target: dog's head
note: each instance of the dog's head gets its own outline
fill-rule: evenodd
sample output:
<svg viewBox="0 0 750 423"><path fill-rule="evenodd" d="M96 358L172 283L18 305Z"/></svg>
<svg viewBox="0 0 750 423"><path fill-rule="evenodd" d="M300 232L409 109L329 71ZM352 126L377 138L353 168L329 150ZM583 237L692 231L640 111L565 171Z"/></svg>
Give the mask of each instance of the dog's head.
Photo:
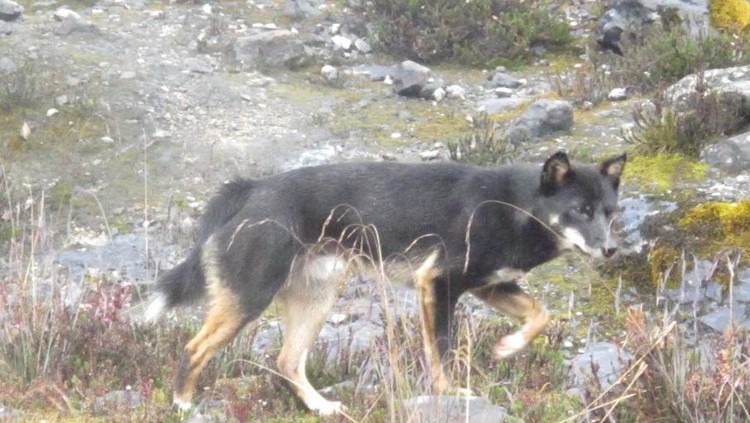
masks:
<svg viewBox="0 0 750 423"><path fill-rule="evenodd" d="M613 232L612 225L618 210L617 201L617 192L626 160L626 154L608 159L597 165L572 165L564 152L557 152L546 160L541 172L540 191L542 199L538 217L547 223L559 236L559 249L564 250L577 249L591 256L599 258L603 257L610 258L617 250L617 240Z"/></svg>

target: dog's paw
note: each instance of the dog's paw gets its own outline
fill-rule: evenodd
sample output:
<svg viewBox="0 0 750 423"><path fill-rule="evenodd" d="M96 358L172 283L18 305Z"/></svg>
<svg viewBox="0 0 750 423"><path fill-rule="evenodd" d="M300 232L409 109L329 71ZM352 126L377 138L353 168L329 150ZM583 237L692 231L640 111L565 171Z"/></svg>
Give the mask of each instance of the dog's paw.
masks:
<svg viewBox="0 0 750 423"><path fill-rule="evenodd" d="M192 404L190 401L186 401L179 398L174 398L173 403L174 405L179 411L184 412L188 411L192 408Z"/></svg>
<svg viewBox="0 0 750 423"><path fill-rule="evenodd" d="M345 409L341 402L335 401L329 401L325 400L317 403L314 407L310 407L312 411L317 412L321 417L331 416L337 414L343 413Z"/></svg>
<svg viewBox="0 0 750 423"><path fill-rule="evenodd" d="M516 332L516 333L503 337L500 341L496 343L493 349L493 353L496 359L500 360L510 357L525 347L528 343L526 336L521 332Z"/></svg>
<svg viewBox="0 0 750 423"><path fill-rule="evenodd" d="M472 390L468 388L460 387L453 387L450 391L453 395L461 397L474 397L474 394Z"/></svg>

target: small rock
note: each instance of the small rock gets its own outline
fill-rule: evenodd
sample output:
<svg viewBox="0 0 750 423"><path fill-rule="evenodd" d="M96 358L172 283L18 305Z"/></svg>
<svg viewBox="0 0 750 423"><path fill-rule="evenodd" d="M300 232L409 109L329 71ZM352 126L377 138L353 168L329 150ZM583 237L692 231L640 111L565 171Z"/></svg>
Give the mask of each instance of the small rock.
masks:
<svg viewBox="0 0 750 423"><path fill-rule="evenodd" d="M525 141L534 141L547 136L558 131L567 131L572 127L574 111L573 107L569 102L561 100L555 100L543 99L535 102L525 110L521 117L514 122L508 130L506 134L511 143L516 144Z"/></svg>
<svg viewBox="0 0 750 423"><path fill-rule="evenodd" d="M483 100L478 103L478 110L485 112L489 114L493 114L501 112L507 110L513 109L523 104L526 100L519 98L492 98L490 99Z"/></svg>
<svg viewBox="0 0 750 423"><path fill-rule="evenodd" d="M436 160L440 158L441 152L440 150L431 150L420 153L420 158L424 161L429 161Z"/></svg>
<svg viewBox="0 0 750 423"><path fill-rule="evenodd" d="M359 38L354 41L354 45L356 49L362 53L369 53L373 50L369 43L365 40L361 38Z"/></svg>
<svg viewBox="0 0 750 423"><path fill-rule="evenodd" d="M123 71L122 73L121 71L120 78L122 80L126 80L133 79L137 76L136 72L132 71Z"/></svg>
<svg viewBox="0 0 750 423"><path fill-rule="evenodd" d="M57 21L63 21L69 18L81 20L81 15L76 12L64 7L60 7L53 14L53 18Z"/></svg>
<svg viewBox="0 0 750 423"><path fill-rule="evenodd" d="M321 69L321 73L328 81L332 81L337 79L338 77L338 71L336 67L329 65L324 65Z"/></svg>
<svg viewBox="0 0 750 423"><path fill-rule="evenodd" d="M335 325L341 324L349 319L349 315L348 315L344 313L332 313L328 318L328 322L329 322Z"/></svg>
<svg viewBox="0 0 750 423"><path fill-rule="evenodd" d="M514 90L510 88L504 87L499 87L494 89L494 91L495 95L499 98L508 98L512 96L514 92Z"/></svg>
<svg viewBox="0 0 750 423"><path fill-rule="evenodd" d="M168 131L160 129L156 129L152 135L153 138L158 139L162 139L171 137L171 133Z"/></svg>
<svg viewBox="0 0 750 423"><path fill-rule="evenodd" d="M203 13L207 14L208 15L212 14L212 8L211 4L207 3L208 4L204 4L201 9Z"/></svg>
<svg viewBox="0 0 750 423"><path fill-rule="evenodd" d="M46 114L47 117L51 117L59 113L59 110L54 108L50 108L46 113Z"/></svg>
<svg viewBox="0 0 750 423"><path fill-rule="evenodd" d="M611 101L623 101L627 99L628 97L627 93L625 88L613 88L609 93L607 98Z"/></svg>
<svg viewBox="0 0 750 423"><path fill-rule="evenodd" d="M445 96L445 91L442 87L438 87L438 88L434 90L432 94L432 98L436 101L440 102Z"/></svg>
<svg viewBox="0 0 750 423"><path fill-rule="evenodd" d="M335 49L348 50L351 48L352 44L352 40L345 36L339 35L334 35L331 39L335 47Z"/></svg>
<svg viewBox="0 0 750 423"><path fill-rule="evenodd" d="M513 88L517 88L521 87L524 83L522 81L504 73L505 72L495 71L490 77L488 83L485 85L489 88L492 89L500 87Z"/></svg>
<svg viewBox="0 0 750 423"><path fill-rule="evenodd" d="M60 95L55 99L55 103L59 106L61 106L65 105L69 103L69 100L67 96L65 95Z"/></svg>
<svg viewBox="0 0 750 423"><path fill-rule="evenodd" d="M422 65L412 61L407 60L396 66L393 78L393 86L396 93L403 96L418 96L429 82L432 73L430 69Z"/></svg>
<svg viewBox="0 0 750 423"><path fill-rule="evenodd" d="M24 121L20 130L20 136L25 140L27 140L31 133L31 131L30 127L27 122Z"/></svg>
<svg viewBox="0 0 750 423"><path fill-rule="evenodd" d="M455 99L465 99L465 89L462 87L458 85L451 85L446 88L446 94L448 98Z"/></svg>

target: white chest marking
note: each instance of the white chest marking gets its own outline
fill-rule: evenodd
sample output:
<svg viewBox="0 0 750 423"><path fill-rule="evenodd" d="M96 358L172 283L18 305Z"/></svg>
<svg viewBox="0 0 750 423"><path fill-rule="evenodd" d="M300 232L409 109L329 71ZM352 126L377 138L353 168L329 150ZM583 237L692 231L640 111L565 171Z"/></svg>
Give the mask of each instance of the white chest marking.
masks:
<svg viewBox="0 0 750 423"><path fill-rule="evenodd" d="M506 268L500 268L493 273L493 283L505 283L517 281L525 276L526 272L520 269Z"/></svg>

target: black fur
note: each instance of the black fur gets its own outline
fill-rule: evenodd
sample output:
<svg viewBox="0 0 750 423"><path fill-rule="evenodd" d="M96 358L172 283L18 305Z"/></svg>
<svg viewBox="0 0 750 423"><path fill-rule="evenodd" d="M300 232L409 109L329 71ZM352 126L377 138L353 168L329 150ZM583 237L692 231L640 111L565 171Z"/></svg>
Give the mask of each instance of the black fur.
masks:
<svg viewBox="0 0 750 423"><path fill-rule="evenodd" d="M303 168L255 181L239 180L224 186L218 196L211 201L203 218L198 243L185 262L163 276L157 289L167 294L169 307L200 298L206 287L200 264L200 247L213 233L220 251L219 264L223 279L243 302L248 320L256 318L268 305L287 278L293 260L323 237L337 240L344 248L355 248L372 257L392 258L408 251L415 253L436 249L440 250L439 267L444 269L439 296L443 315L450 316L457 299L466 290L484 285L495 270L509 268L528 270L557 256L560 252L558 234L546 223L552 212L565 216L572 200L603 202L614 208L619 178L605 179L602 168L588 165L572 167L563 152L552 156L543 167L518 165L490 169L451 163L430 164L352 163ZM357 231L367 224L378 231Z"/></svg>
<svg viewBox="0 0 750 423"><path fill-rule="evenodd" d="M222 186L218 194L210 201L202 218L196 244L185 260L177 266L160 276L157 286L157 291L165 295L166 304L168 308L191 303L198 300L204 296L206 283L201 264L201 256L202 246L211 234L229 221L247 204L254 182L249 180L237 179Z"/></svg>
<svg viewBox="0 0 750 423"><path fill-rule="evenodd" d="M619 183L626 159L624 155L604 161L599 166L571 164L565 153L552 154L543 166L517 165L489 169L451 163L432 164L352 163L303 168L254 181L238 180L224 186L206 209L196 245L185 261L159 279L158 294L146 314L156 316L163 306L171 307L200 298L211 284L212 304L200 333L187 346L179 373L175 401L182 407L190 403L198 375L213 352L227 344L246 323L259 317L275 297L281 302L286 333L278 361L280 372L294 382L294 390L309 408L327 416L340 410L340 404L323 399L299 370L331 306L346 265L339 264L356 255L399 275L411 274L419 292L421 328L434 387L443 391L449 383L440 361L446 359L451 343L451 323L458 298L468 291L500 311L523 320L523 328L495 343L493 354L502 360L522 349L547 326L550 317L539 302L522 291L517 281L524 273L567 250L577 249L596 257L610 257L617 249L611 231Z"/></svg>

